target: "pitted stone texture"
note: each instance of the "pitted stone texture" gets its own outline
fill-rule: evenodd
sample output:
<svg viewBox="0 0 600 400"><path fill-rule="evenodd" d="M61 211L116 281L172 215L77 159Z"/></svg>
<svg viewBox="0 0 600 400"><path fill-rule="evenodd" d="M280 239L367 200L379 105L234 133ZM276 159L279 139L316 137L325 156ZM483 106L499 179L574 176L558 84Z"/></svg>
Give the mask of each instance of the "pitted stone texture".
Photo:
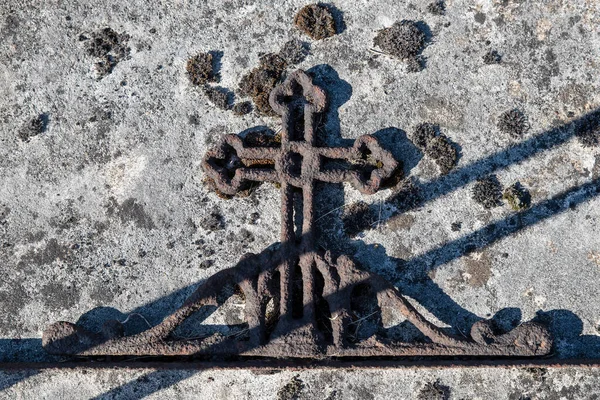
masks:
<svg viewBox="0 0 600 400"><path fill-rule="evenodd" d="M84 321L105 320L104 315L124 321L131 312L139 312L154 325L193 292L197 284L249 251L259 253L265 245L278 240L279 194L266 184L256 189L254 195L224 203L203 185L199 167L201 156L223 136L258 125L277 130L277 120L252 114L241 117L215 109L201 93L192 92L185 71L186 59L199 52L223 50L220 84L230 89L258 63L260 53L277 52L291 38L307 40L292 28L294 14L307 2L194 2L166 6L159 2L82 1L53 3L6 1L1 4L0 83L0 270L0 329L3 358L14 360L45 359L39 351L41 327L59 319L76 321L81 314L101 304L111 308L87 315ZM386 222L396 206L388 202L389 190L368 198L381 221L350 243L363 267L387 276L401 273L408 278L396 282L402 291L417 283L410 296L424 303L438 321L468 332L474 320L501 312L509 321L533 319L539 310L559 336L555 349L561 357L597 356L600 303L595 301L600 273L595 255L600 251L598 199L589 185L555 202L554 197L597 178L600 163L596 149L582 147L569 132L548 132L599 107L597 73L599 15L593 1L493 2L477 5L467 1L448 2L445 16L431 15L420 5L391 1L354 1L335 3L344 14L347 30L326 40L311 43L311 53L298 67L320 74L339 118L325 119L325 126L352 140L368 132L387 139L405 164L405 171L419 183L433 182L421 189L422 204L405 215L415 220L410 225ZM430 28L435 42L424 50L428 68L409 75L396 60L370 52L375 32L403 19L424 20ZM485 211L469 198L475 180L493 172L505 187L519 181L532 193L532 207L548 200L547 206L528 215L548 215L521 226L508 206ZM442 180L434 163L420 156L394 127L407 133L420 122L436 123L462 148L455 174ZM129 35L130 58L119 62L110 74L98 82L79 35L108 27ZM345 206L365 197L348 185L343 196L328 189L317 202L333 243L344 241L342 225L333 223ZM531 127L521 140L497 134L497 116L516 106L525 112ZM19 129L35 117L48 113L47 129L24 143L19 137ZM209 233L201 227L202 219L217 207L222 208L226 228ZM471 264L464 259L487 260L487 282L471 278ZM503 56L501 64L486 65L481 56L492 47ZM124 326L131 332L147 327L141 318L132 316ZM246 228L256 239L251 242L237 240L240 228ZM222 315L216 315L213 323L228 328ZM524 147L519 144L539 135L543 138ZM459 232L450 228L460 222Z"/></svg>

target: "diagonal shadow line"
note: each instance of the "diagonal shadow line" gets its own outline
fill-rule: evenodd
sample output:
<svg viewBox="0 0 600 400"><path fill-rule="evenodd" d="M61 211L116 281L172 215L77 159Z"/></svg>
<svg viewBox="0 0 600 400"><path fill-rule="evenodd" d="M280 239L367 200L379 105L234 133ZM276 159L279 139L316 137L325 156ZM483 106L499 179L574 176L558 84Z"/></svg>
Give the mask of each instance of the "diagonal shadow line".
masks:
<svg viewBox="0 0 600 400"><path fill-rule="evenodd" d="M462 237L439 246L407 261L405 265L408 271L418 271L415 276L426 278L427 295L425 295L422 287L414 284L414 276L408 277L401 277L394 282L401 288L401 292L413 298L430 311L440 320L453 326L458 322L454 319L461 314L464 309L456 304L440 287L428 277L427 272L435 269L473 251L484 248L500 240L554 216L565 212L596 197L600 194L600 177L589 182L563 192L551 198L536 204L530 208L507 217L499 221L491 223L480 229ZM435 313L440 307L439 298L446 300L443 306L454 308L455 312ZM468 312L460 316L473 322L477 317ZM432 292L436 293L435 297Z"/></svg>
<svg viewBox="0 0 600 400"><path fill-rule="evenodd" d="M148 373L124 384L116 387L90 399L93 400L124 399L131 400L139 400L159 391L174 385L196 374L199 371L193 370L168 370L160 371L161 370Z"/></svg>
<svg viewBox="0 0 600 400"><path fill-rule="evenodd" d="M518 213L494 223L461 238L445 244L409 261L413 265L426 265L424 272L438 267L463 255L464 249L468 247L472 250L490 245L510 235L575 207L592 199L600 194L600 178L571 189L535 205L529 209ZM94 399L115 398L121 395L131 397L120 397L138 399L153 393L147 385L140 391L138 396L137 392L131 393L137 383L141 380L147 382L161 378L160 371L145 374L144 377L112 389ZM185 371L179 374L171 374L156 387L155 391L162 389L167 385L173 385L192 376L194 371ZM430 310L435 307L426 300L432 296L423 296L415 292L410 293L402 292L416 299L421 305Z"/></svg>
<svg viewBox="0 0 600 400"><path fill-rule="evenodd" d="M22 381L32 376L37 375L40 371L36 369L31 370L7 371L0 371L0 393L5 390Z"/></svg>
<svg viewBox="0 0 600 400"><path fill-rule="evenodd" d="M461 168L452 171L447 174L420 185L423 203L432 201L464 186L493 172L524 161L534 156L563 144L570 140L577 133L577 127L591 120L600 120L600 108L570 122L543 132L503 150L473 162Z"/></svg>
<svg viewBox="0 0 600 400"><path fill-rule="evenodd" d="M496 222L491 223L469 234L440 246L408 261L409 266L413 268L423 266L425 271L434 269L476 249L491 245L499 240L517 232L575 207L597 196L600 192L600 177L589 182L575 187L534 205L528 209L514 214Z"/></svg>

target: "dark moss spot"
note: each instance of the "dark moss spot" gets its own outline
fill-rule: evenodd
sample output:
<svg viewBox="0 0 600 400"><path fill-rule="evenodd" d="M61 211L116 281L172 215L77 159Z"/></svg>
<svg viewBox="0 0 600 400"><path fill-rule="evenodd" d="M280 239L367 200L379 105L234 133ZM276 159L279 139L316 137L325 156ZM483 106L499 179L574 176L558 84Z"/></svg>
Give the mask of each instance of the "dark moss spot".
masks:
<svg viewBox="0 0 600 400"><path fill-rule="evenodd" d="M213 55L210 53L200 53L188 59L186 66L186 70L189 78L192 84L199 86L216 80L216 75L213 66Z"/></svg>
<svg viewBox="0 0 600 400"><path fill-rule="evenodd" d="M242 243L250 243L254 241L254 236L251 232L244 228L243 228L240 230L239 239Z"/></svg>
<svg viewBox="0 0 600 400"><path fill-rule="evenodd" d="M501 55L495 50L490 50L484 54L483 58L483 62L486 64L499 64L501 61Z"/></svg>
<svg viewBox="0 0 600 400"><path fill-rule="evenodd" d="M130 36L124 33L119 33L108 27L92 33L89 38L84 35L80 35L79 39L86 42L86 51L89 55L98 58L94 65L98 79L110 74L118 62L128 57L130 53L130 47L127 46Z"/></svg>
<svg viewBox="0 0 600 400"><path fill-rule="evenodd" d="M197 114L193 114L188 116L188 123L192 125L197 126L201 123L200 122L199 118Z"/></svg>
<svg viewBox="0 0 600 400"><path fill-rule="evenodd" d="M207 260L203 260L200 264L200 268L203 269L207 269L214 265L214 260L208 259Z"/></svg>
<svg viewBox="0 0 600 400"><path fill-rule="evenodd" d="M419 392L417 399L420 400L446 400L450 398L450 387L443 385L438 381L434 382L429 382L424 385Z"/></svg>
<svg viewBox="0 0 600 400"><path fill-rule="evenodd" d="M235 197L240 198L251 196L260 185L261 184L254 184L243 190L239 191L234 195L229 195L220 191L213 180L207 177L203 182L209 190L213 191L218 197L225 200L229 200Z"/></svg>
<svg viewBox="0 0 600 400"><path fill-rule="evenodd" d="M532 376L534 382L545 382L546 380L548 371L547 368L531 367L530 368L526 368L525 371Z"/></svg>
<svg viewBox="0 0 600 400"><path fill-rule="evenodd" d="M459 232L462 228L462 223L460 222L453 222L451 225L451 230L454 232Z"/></svg>
<svg viewBox="0 0 600 400"><path fill-rule="evenodd" d="M260 220L260 215L258 212L254 212L250 214L248 219L248 223L254 225Z"/></svg>
<svg viewBox="0 0 600 400"><path fill-rule="evenodd" d="M303 32L313 39L318 40L324 39L335 35L337 32L335 20L331 11L326 5L320 4L311 4L303 7L296 15L293 23Z"/></svg>
<svg viewBox="0 0 600 400"><path fill-rule="evenodd" d="M58 260L64 261L68 259L71 254L70 246L63 245L58 243L57 239L50 238L43 249L39 250L33 250L26 253L21 257L19 264L27 265L36 265L41 266L46 264L50 264L55 261Z"/></svg>
<svg viewBox="0 0 600 400"><path fill-rule="evenodd" d="M46 131L49 120L48 114L42 113L37 116L32 118L28 121L19 129L18 134L19 138L24 142L29 142L31 138L40 134Z"/></svg>
<svg viewBox="0 0 600 400"><path fill-rule="evenodd" d="M224 88L206 85L202 88L204 93L211 103L219 108L224 110L228 110L232 101L233 93Z"/></svg>
<svg viewBox="0 0 600 400"><path fill-rule="evenodd" d="M442 174L446 174L455 166L458 159L458 151L455 145L451 142L449 138L440 132L438 126L428 123L423 123L416 126L411 139L414 144L422 150L426 155L434 160L439 167Z"/></svg>
<svg viewBox="0 0 600 400"><path fill-rule="evenodd" d="M87 44L86 50L88 54L96 57L100 57L111 53L122 58L126 56L130 50L126 45L129 39L129 35L122 33L120 34L108 27L92 33L90 40Z"/></svg>
<svg viewBox="0 0 600 400"><path fill-rule="evenodd" d="M499 116L497 125L499 130L510 135L511 137L516 138L520 137L529 130L529 125L528 120L524 113L518 109L514 108L503 113Z"/></svg>
<svg viewBox="0 0 600 400"><path fill-rule="evenodd" d="M267 128L259 128L247 132L243 139L244 144L249 147L278 147L281 143L281 138L279 135L275 135L274 132Z"/></svg>
<svg viewBox="0 0 600 400"><path fill-rule="evenodd" d="M234 114L239 116L249 114L252 110L252 106L251 102L247 101L243 101L243 102L236 103L232 108L232 110Z"/></svg>
<svg viewBox="0 0 600 400"><path fill-rule="evenodd" d="M25 238L26 242L31 243L35 243L40 241L46 237L47 233L44 231L39 231L35 233L31 232L27 233L24 238ZM2 217L1 212L0 214L0 222Z"/></svg>
<svg viewBox="0 0 600 400"><path fill-rule="evenodd" d="M381 309L377 301L377 294L369 284L362 283L354 286L350 294L350 307L352 322L349 326L347 335L350 342L357 342L368 338L378 333L381 320Z"/></svg>
<svg viewBox="0 0 600 400"><path fill-rule="evenodd" d="M472 194L473 199L487 209L493 208L501 205L502 192L502 188L496 176L492 175L477 181L473 187Z"/></svg>
<svg viewBox="0 0 600 400"><path fill-rule="evenodd" d="M479 12L475 14L474 18L477 23L481 24L485 23L486 19L486 15L483 13Z"/></svg>
<svg viewBox="0 0 600 400"><path fill-rule="evenodd" d="M301 392L304 387L304 383L298 376L294 376L289 382L278 391L277 396L277 400L293 400L298 399Z"/></svg>
<svg viewBox="0 0 600 400"><path fill-rule="evenodd" d="M371 57L368 61L367 64L369 68L376 69L380 67L381 65L381 64L377 59L376 60L377 56L373 56L375 57Z"/></svg>
<svg viewBox="0 0 600 400"><path fill-rule="evenodd" d="M251 97L255 105L257 111L261 114L274 116L276 115L269 104L269 97L270 93L277 84L282 78L283 73L287 67L287 63L282 57L277 54L270 53L265 55L261 58L259 66L254 69L249 73L242 77L239 84L239 90L241 95Z"/></svg>
<svg viewBox="0 0 600 400"><path fill-rule="evenodd" d="M425 150L425 154L434 159L439 167L442 174L447 174L456 164L458 157L458 153L456 149L445 135L440 135L433 138L429 143Z"/></svg>
<svg viewBox="0 0 600 400"><path fill-rule="evenodd" d="M391 27L380 30L374 39L374 45L382 49L385 53L403 60L413 59L418 56L425 46L426 38L426 34L421 28L421 24L408 20L403 20L393 24Z"/></svg>
<svg viewBox="0 0 600 400"><path fill-rule="evenodd" d="M597 147L600 143L600 112L596 112L589 115L582 119L580 123L578 123L575 129L575 134L581 144L586 147Z"/></svg>
<svg viewBox="0 0 600 400"><path fill-rule="evenodd" d="M507 201L511 208L516 211L520 211L529 207L531 203L531 197L529 192L518 182L503 190L503 199Z"/></svg>
<svg viewBox="0 0 600 400"><path fill-rule="evenodd" d="M225 228L225 222L224 218L220 212L216 210L214 210L203 218L201 222L201 226L205 229L210 231L214 231L221 230Z"/></svg>
<svg viewBox="0 0 600 400"><path fill-rule="evenodd" d="M430 141L434 138L437 134L436 126L434 124L426 123L422 123L417 125L412 135L411 139L414 144L421 149L425 149Z"/></svg>
<svg viewBox="0 0 600 400"><path fill-rule="evenodd" d="M105 55L98 58L94 64L94 68L97 75L99 79L111 73L117 64L116 58L111 55Z"/></svg>
<svg viewBox="0 0 600 400"><path fill-rule="evenodd" d="M298 40L290 40L284 44L279 53L270 53L263 55L260 59L259 66L255 68L247 74L242 77L239 83L239 92L241 96L247 96L251 97L259 114L272 116L276 116L269 103L269 96L274 87L280 82L287 67L299 63L305 58L309 51L308 44L302 42ZM233 111L241 115L249 113L251 108L247 102L242 102L238 108Z"/></svg>
<svg viewBox="0 0 600 400"><path fill-rule="evenodd" d="M443 0L438 0L428 4L427 9L428 12L435 15L443 15L445 12L445 4Z"/></svg>
<svg viewBox="0 0 600 400"><path fill-rule="evenodd" d="M406 63L407 72L412 73L421 72L424 68L424 62L422 58L420 57L415 57L407 60Z"/></svg>

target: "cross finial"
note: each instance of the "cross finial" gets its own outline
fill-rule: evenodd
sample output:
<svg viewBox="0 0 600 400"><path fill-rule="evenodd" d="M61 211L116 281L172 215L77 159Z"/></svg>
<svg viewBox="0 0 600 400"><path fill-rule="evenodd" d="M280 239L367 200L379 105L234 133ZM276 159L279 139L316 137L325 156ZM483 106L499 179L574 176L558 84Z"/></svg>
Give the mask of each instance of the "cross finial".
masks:
<svg viewBox="0 0 600 400"><path fill-rule="evenodd" d="M281 136L281 143L279 147L247 147L238 135L226 135L216 149L208 152L203 165L205 171L209 178L213 180L218 190L230 195L247 188L252 181L275 181L280 183L282 195L282 231L281 238L283 242L294 241L293 225L293 190L300 189L303 194L303 212L302 237L306 245L312 245L314 185L318 181L333 183L350 182L363 193L371 194L379 190L384 182L397 172L399 165L390 152L382 148L375 137L368 135L361 136L352 147L320 147L316 145L315 128L315 116L325 110L327 105L326 95L323 89L313 84L311 77L301 70L296 70L280 85L270 93L270 105L282 117ZM347 167L339 167L329 168L327 164L334 160L343 161L339 164L362 160L368 162L351 164ZM262 166L257 168L249 166L260 160ZM270 161L274 167L264 167L264 160Z"/></svg>

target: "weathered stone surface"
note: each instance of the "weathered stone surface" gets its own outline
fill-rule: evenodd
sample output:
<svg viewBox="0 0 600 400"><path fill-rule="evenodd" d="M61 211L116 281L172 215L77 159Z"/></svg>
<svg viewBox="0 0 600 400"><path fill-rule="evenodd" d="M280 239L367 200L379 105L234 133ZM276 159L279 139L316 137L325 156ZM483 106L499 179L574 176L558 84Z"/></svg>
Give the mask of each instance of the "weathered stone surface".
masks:
<svg viewBox="0 0 600 400"><path fill-rule="evenodd" d="M443 16L427 12L427 2L410 4L394 1L336 2L346 29L329 38L313 42L293 26L294 15L306 2L235 2L165 3L95 1L53 3L5 1L0 6L0 358L5 361L49 360L40 348L42 328L57 320L75 321L86 311L80 322L92 328L109 318L123 320L126 333L141 331L178 307L202 280L234 264L247 251L258 253L278 237L279 193L266 185L227 202L207 189L200 166L201 156L223 136L261 125L276 131L278 119L254 113L241 116L214 106L199 89L190 84L185 67L189 57L202 52L221 51L218 85L235 92L235 102L246 100L237 93L239 79L258 65L261 53L278 53L291 38L310 42L310 54L296 66L312 72L330 94L333 110L322 123L338 135L323 139L333 145L373 133L404 163L405 174L418 182L422 202L405 213L414 218L409 229L392 223L398 201L390 189L367 199L381 221L349 240L340 220L345 205L366 199L350 186L325 190L317 200L319 223L332 248L358 256L363 266L394 281L402 293L418 300L433 318L466 332L480 318L494 317L506 328L536 317L549 323L556 338L555 351L559 357L600 357L598 283L600 279L600 202L596 183L600 162L594 136L580 144L575 129L585 115L600 108L597 74L600 63L599 11L592 1L520 2L447 2ZM495 397L505 393L515 398L542 392L562 397L583 397L598 390L596 372L574 368L565 373L551 370L492 369L330 372L321 370L300 373L306 397L326 398L334 391L344 398L383 398L393 390L401 397L417 396L427 383L439 380L457 397ZM263 376L249 371L220 373L129 371L44 372L30 373L3 373L0 387L7 386L7 397L24 392L51 397L70 392L69 385L79 383L82 396L92 397L133 381L121 391L146 390L158 397L203 393L217 397L272 397L295 376L294 371ZM370 51L376 32L402 19L425 22L433 35L422 53L425 69L411 73L396 59ZM422 122L437 124L460 148L458 162L446 176L406 138ZM531 194L531 206L519 215L506 204L485 211L470 195L476 180L493 173L505 188L519 181ZM128 49L106 75L98 77L98 62L80 37L108 28L125 37ZM499 115L516 107L526 115L529 129L516 139L498 130ZM228 324L238 306L232 301L230 309L212 313L204 322L220 326L225 336L238 330ZM216 231L202 222L218 208L223 222ZM492 48L502 55L500 63L486 64L483 57ZM30 130L31 122L45 115L43 129Z"/></svg>

